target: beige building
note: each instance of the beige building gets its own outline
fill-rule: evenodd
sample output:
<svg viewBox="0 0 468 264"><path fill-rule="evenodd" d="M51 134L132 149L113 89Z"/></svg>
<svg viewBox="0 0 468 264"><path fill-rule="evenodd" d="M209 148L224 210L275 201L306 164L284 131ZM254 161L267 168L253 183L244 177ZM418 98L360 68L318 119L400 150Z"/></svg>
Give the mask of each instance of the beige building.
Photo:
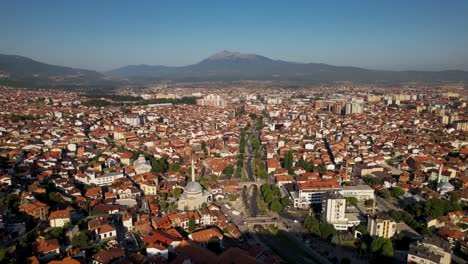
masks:
<svg viewBox="0 0 468 264"><path fill-rule="evenodd" d="M373 216L369 216L368 223L368 230L370 235L372 236L376 236L385 238L389 238L393 237L396 231L396 222L391 218L387 215L381 214L380 214Z"/></svg>
<svg viewBox="0 0 468 264"><path fill-rule="evenodd" d="M451 263L451 259L450 246L447 242L435 237L433 238L429 238L425 237L422 242L415 245L411 245L409 250L407 259L407 263L436 264L447 264Z"/></svg>
<svg viewBox="0 0 468 264"><path fill-rule="evenodd" d="M64 210L53 211L49 216L49 222L51 227L62 227L69 223L70 223L70 212L68 208Z"/></svg>
<svg viewBox="0 0 468 264"><path fill-rule="evenodd" d="M141 189L145 195L157 195L157 190L158 184L157 180L147 180L140 183L140 185Z"/></svg>

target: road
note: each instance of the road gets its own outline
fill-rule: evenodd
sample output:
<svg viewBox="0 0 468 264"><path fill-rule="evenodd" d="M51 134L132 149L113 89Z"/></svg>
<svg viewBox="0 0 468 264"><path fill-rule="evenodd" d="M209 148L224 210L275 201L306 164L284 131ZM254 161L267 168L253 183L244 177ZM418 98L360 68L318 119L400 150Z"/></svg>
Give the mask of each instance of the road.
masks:
<svg viewBox="0 0 468 264"><path fill-rule="evenodd" d="M389 213L392 211L401 211L402 209L385 200L385 199L377 195L375 196L377 204L376 206L379 210L379 212L384 212Z"/></svg>

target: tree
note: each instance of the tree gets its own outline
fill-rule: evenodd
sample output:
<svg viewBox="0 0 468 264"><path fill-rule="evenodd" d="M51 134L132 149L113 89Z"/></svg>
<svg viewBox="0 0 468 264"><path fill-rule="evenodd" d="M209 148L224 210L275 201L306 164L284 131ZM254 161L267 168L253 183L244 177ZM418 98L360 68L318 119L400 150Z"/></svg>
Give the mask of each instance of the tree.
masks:
<svg viewBox="0 0 468 264"><path fill-rule="evenodd" d="M282 206L285 207L289 205L290 205L290 199L287 197L282 197L280 201Z"/></svg>
<svg viewBox="0 0 468 264"><path fill-rule="evenodd" d="M293 165L293 155L292 151L288 151L284 159L284 165L285 169L287 169L289 174L293 174L293 169L292 171Z"/></svg>
<svg viewBox="0 0 468 264"><path fill-rule="evenodd" d="M89 247L90 245L90 237L88 232L84 232L82 231L77 234L78 235L73 236L71 240L71 244L75 247L82 248L84 249Z"/></svg>
<svg viewBox="0 0 468 264"><path fill-rule="evenodd" d="M196 227L196 223L194 218L192 217L190 217L189 221L188 232L191 233L194 231L195 231Z"/></svg>
<svg viewBox="0 0 468 264"><path fill-rule="evenodd" d="M379 179L379 178L371 176L366 176L362 178L364 179L363 180L367 185L371 186L376 185L380 185L382 184L382 180Z"/></svg>
<svg viewBox="0 0 468 264"><path fill-rule="evenodd" d="M171 192L171 193L174 197L179 198L183 191L181 188L174 188Z"/></svg>
<svg viewBox="0 0 468 264"><path fill-rule="evenodd" d="M200 184L204 189L208 190L209 187L208 182L206 178L201 178L199 182Z"/></svg>
<svg viewBox="0 0 468 264"><path fill-rule="evenodd" d="M323 239L327 239L332 236L336 235L336 233L337 233L335 228L334 225L333 225L329 223L322 223L319 225L320 233L320 237Z"/></svg>
<svg viewBox="0 0 468 264"><path fill-rule="evenodd" d="M8 253L7 249L2 249L4 248L0 249L0 263L7 263L6 261L9 259L8 254Z"/></svg>
<svg viewBox="0 0 468 264"><path fill-rule="evenodd" d="M202 149L206 157L208 155L208 151L206 147L206 142L204 141L202 141L201 146Z"/></svg>
<svg viewBox="0 0 468 264"><path fill-rule="evenodd" d="M227 165L223 171L223 174L231 176L234 172L234 167L232 165L228 165L228 167Z"/></svg>
<svg viewBox="0 0 468 264"><path fill-rule="evenodd" d="M251 142L252 147L255 149L259 149L260 145L261 145L259 140L255 138L255 140L254 138Z"/></svg>
<svg viewBox="0 0 468 264"><path fill-rule="evenodd" d="M309 216L308 216L304 222L304 227L308 229L311 233L316 235L320 235L320 232L319 223L315 217L311 215Z"/></svg>
<svg viewBox="0 0 468 264"><path fill-rule="evenodd" d="M380 256L390 257L394 255L393 245L390 239L381 237L378 237L372 241L371 245L371 249L372 253L373 253Z"/></svg>
<svg viewBox="0 0 468 264"><path fill-rule="evenodd" d="M169 168L169 171L175 172L173 171L179 171L181 167L179 163L172 163Z"/></svg>
<svg viewBox="0 0 468 264"><path fill-rule="evenodd" d="M282 208L281 203L277 201L273 201L270 205L270 209L274 212L278 212L282 210Z"/></svg>
<svg viewBox="0 0 468 264"><path fill-rule="evenodd" d="M390 187L390 192L393 197L397 198L404 195L405 193L406 192L402 189L398 187L392 187L391 189Z"/></svg>
<svg viewBox="0 0 468 264"><path fill-rule="evenodd" d="M201 209L204 210L208 208L208 206L206 202L205 201L203 204L202 202Z"/></svg>
<svg viewBox="0 0 468 264"><path fill-rule="evenodd" d="M58 203L62 202L62 199L61 198L57 193L53 192L48 194L48 199L51 201Z"/></svg>
<svg viewBox="0 0 468 264"><path fill-rule="evenodd" d="M374 200L372 199L367 199L364 203L365 206L368 207L369 207L373 206Z"/></svg>
<svg viewBox="0 0 468 264"><path fill-rule="evenodd" d="M261 190L263 194L268 188L271 192L270 185L269 184L264 184L261 186Z"/></svg>
<svg viewBox="0 0 468 264"><path fill-rule="evenodd" d="M271 188L273 195L279 197L281 195L280 190L278 186L273 184L272 186L271 184Z"/></svg>
<svg viewBox="0 0 468 264"><path fill-rule="evenodd" d="M358 202L357 198L353 197L346 197L345 200L346 200L346 204L349 205L356 206Z"/></svg>
<svg viewBox="0 0 468 264"><path fill-rule="evenodd" d="M379 194L380 196L387 200L389 200L391 197L391 195L389 191L385 189L379 192Z"/></svg>
<svg viewBox="0 0 468 264"><path fill-rule="evenodd" d="M218 177L216 174L212 174L211 173L210 178L212 181L216 181Z"/></svg>
<svg viewBox="0 0 468 264"><path fill-rule="evenodd" d="M50 238L58 238L58 239L63 237L64 229L60 227L57 227L53 228L48 232L47 237Z"/></svg>
<svg viewBox="0 0 468 264"><path fill-rule="evenodd" d="M165 201L161 201L160 203L160 207L162 210L166 210L168 208L169 204L169 203Z"/></svg>
<svg viewBox="0 0 468 264"><path fill-rule="evenodd" d="M317 167L318 172L321 174L325 174L327 170L325 165L326 164L322 163Z"/></svg>
<svg viewBox="0 0 468 264"><path fill-rule="evenodd" d="M266 203L270 204L271 203L275 200L274 197L272 193L269 193L264 199Z"/></svg>
<svg viewBox="0 0 468 264"><path fill-rule="evenodd" d="M150 157L151 164L152 166L152 170L150 170L154 173L166 173L168 170L168 165L167 158L164 156L159 159L156 159L152 157Z"/></svg>
<svg viewBox="0 0 468 264"><path fill-rule="evenodd" d="M462 209L458 203L452 203L448 200L443 199L439 198L432 198L427 201L424 207L424 213L426 216L430 216L437 217L445 215L447 212L452 211L457 211Z"/></svg>

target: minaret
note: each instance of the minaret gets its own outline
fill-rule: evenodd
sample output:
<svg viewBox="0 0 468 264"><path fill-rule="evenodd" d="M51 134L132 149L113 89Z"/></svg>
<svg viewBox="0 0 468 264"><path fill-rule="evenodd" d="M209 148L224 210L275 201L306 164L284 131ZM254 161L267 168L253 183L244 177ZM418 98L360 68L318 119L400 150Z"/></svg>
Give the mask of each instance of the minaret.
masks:
<svg viewBox="0 0 468 264"><path fill-rule="evenodd" d="M193 154L192 152L191 165L191 171L192 181L195 182L195 167L193 158Z"/></svg>
<svg viewBox="0 0 468 264"><path fill-rule="evenodd" d="M438 176L437 183L440 183L441 179L442 172L443 166L442 164L439 169L439 170Z"/></svg>

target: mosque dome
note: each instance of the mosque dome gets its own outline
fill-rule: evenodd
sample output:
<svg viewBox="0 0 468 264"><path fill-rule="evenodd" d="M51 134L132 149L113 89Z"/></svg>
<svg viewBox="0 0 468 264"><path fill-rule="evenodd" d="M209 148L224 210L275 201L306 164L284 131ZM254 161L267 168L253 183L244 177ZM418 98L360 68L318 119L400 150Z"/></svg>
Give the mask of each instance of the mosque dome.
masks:
<svg viewBox="0 0 468 264"><path fill-rule="evenodd" d="M204 190L203 189L199 182L194 181L190 181L186 186L184 190L189 193L200 193Z"/></svg>

